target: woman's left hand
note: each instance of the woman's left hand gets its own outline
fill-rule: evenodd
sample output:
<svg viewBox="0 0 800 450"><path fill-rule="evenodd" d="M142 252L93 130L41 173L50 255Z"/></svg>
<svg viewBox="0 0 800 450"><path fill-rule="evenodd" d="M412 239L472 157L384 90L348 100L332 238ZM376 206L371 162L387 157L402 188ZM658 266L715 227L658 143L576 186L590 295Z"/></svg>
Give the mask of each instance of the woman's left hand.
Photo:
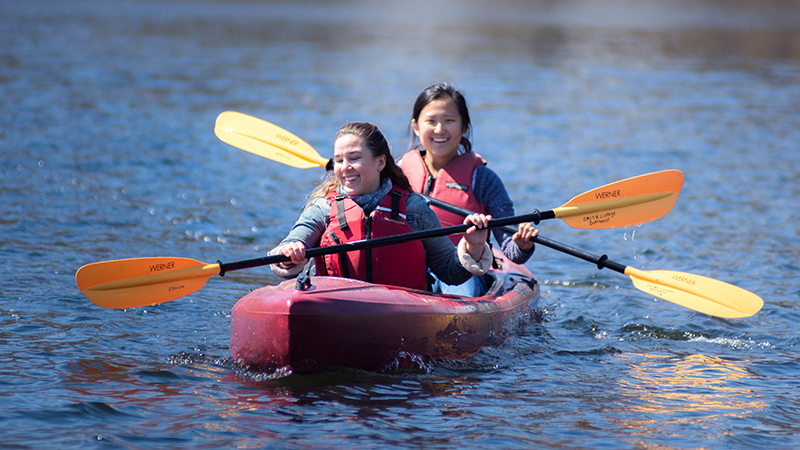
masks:
<svg viewBox="0 0 800 450"><path fill-rule="evenodd" d="M522 250L528 252L534 247L534 243L530 239L538 235L539 233L538 229L535 229L531 223L521 223L518 230L512 237L514 243Z"/></svg>
<svg viewBox="0 0 800 450"><path fill-rule="evenodd" d="M483 247L487 240L489 231L488 224L491 219L490 215L479 214L475 213L465 217L463 224L468 225L473 225L464 233L464 238L466 242L466 249L476 260L479 259L483 251Z"/></svg>

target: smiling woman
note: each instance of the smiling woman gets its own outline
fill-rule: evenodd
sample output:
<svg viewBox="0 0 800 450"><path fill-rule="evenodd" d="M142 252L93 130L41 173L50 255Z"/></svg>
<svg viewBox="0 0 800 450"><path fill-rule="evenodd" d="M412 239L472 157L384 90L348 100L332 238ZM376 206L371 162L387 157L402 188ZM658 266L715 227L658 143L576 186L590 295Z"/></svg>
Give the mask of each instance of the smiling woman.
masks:
<svg viewBox="0 0 800 450"><path fill-rule="evenodd" d="M270 254L282 254L291 260L271 266L274 274L286 278L297 276L306 262L306 248L325 246L442 227L435 214L419 194L413 193L406 177L394 161L387 140L375 125L363 122L345 124L337 133L334 144L334 171L314 191L304 211L286 238ZM387 248L370 249L316 258L316 273L358 279L371 282L422 289L427 289L427 268L448 284L460 284L472 276L485 274L492 260L491 251L486 242L490 217L482 214L471 214L463 222L472 225L462 237L457 250L447 237L430 238ZM406 262L399 269L396 261Z"/></svg>
<svg viewBox="0 0 800 450"><path fill-rule="evenodd" d="M377 191L380 186L380 173L386 165L387 158L385 154L373 157L365 141L361 138L353 134L346 134L335 140L334 149L334 175L344 191L349 195L354 196L361 195Z"/></svg>
<svg viewBox="0 0 800 450"><path fill-rule="evenodd" d="M414 103L410 125L415 137L409 152L404 155L401 164L415 191L469 210L487 214L496 218L514 216L513 204L500 177L487 167L487 162L478 154L472 151L470 139L472 126L466 99L463 94L449 83L436 83L423 90ZM524 223L512 234L495 229L495 237L505 255L517 264L524 264L532 255L535 247L531 238L539 234L532 224ZM474 276L464 284L457 286L436 283L437 289L449 294L473 296L480 295L486 290L486 281ZM433 208L442 223L446 226L460 223L463 217L439 208ZM418 137L420 146L413 147Z"/></svg>

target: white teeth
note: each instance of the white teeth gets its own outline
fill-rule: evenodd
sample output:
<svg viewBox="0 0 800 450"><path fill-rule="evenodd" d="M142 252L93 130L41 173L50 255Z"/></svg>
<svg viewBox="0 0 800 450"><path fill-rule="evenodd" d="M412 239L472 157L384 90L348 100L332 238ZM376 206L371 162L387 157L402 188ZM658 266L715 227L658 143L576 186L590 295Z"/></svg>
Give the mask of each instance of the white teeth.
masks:
<svg viewBox="0 0 800 450"><path fill-rule="evenodd" d="M438 143L442 143L447 141L447 139L445 138L434 138L433 141Z"/></svg>

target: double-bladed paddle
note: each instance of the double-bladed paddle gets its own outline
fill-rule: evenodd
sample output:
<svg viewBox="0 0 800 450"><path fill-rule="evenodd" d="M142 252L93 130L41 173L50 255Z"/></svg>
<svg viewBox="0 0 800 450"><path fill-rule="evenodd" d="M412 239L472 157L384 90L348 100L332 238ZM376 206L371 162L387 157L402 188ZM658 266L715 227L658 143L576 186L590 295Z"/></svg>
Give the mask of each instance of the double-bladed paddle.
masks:
<svg viewBox="0 0 800 450"><path fill-rule="evenodd" d="M229 263L220 262L209 264L187 258L168 257L138 258L99 262L82 266L76 274L76 281L79 288L88 299L99 306L118 309L145 306L167 302L190 294L202 288L211 276L237 270L288 261L282 254ZM586 199L574 206L569 203L559 209L571 212L573 207L580 209L587 215L613 215L618 226L633 225L641 222L640 215L635 214L635 201L641 201L646 196L632 194L622 198L624 204L606 200L602 194L611 189L629 192L628 185L630 179L607 185L579 195L575 199ZM373 239L357 241L333 246L307 249L307 258L436 237L465 232L471 226L465 225L447 227ZM523 222L535 222L558 217L555 210L550 210L491 220L488 228L502 227ZM580 222L580 216L568 215ZM677 192L668 191L670 195L677 197ZM596 197L602 199L593 201L588 200Z"/></svg>
<svg viewBox="0 0 800 450"><path fill-rule="evenodd" d="M561 218L572 227L594 229L622 227L658 219L669 212L675 204L683 182L683 174L675 169L627 179L598 188L575 197L562 207L542 214L542 218ZM607 268L629 276L637 289L663 299L709 315L728 318L750 317L763 307L763 300L751 292L721 281L689 273L659 270L643 271L611 261L606 255L598 256L538 235L532 240L537 243L596 264L599 269ZM290 132L263 120L247 115L231 111L221 113L216 120L215 132L221 140L246 151L298 168L322 167L331 170L331 162L318 154L314 148ZM458 214L468 215L471 211L428 197L432 205ZM513 227L504 226L505 231L512 233L517 232Z"/></svg>
<svg viewBox="0 0 800 450"><path fill-rule="evenodd" d="M162 303L188 295L202 288L211 276L217 274L223 275L230 271L288 261L282 254L230 263L205 263L191 259L167 257L126 259L93 263L80 268L76 274L77 285L87 298L101 306L111 308L130 308ZM561 218L571 225L580 228L606 228L610 226L627 226L655 219L667 213L675 203L683 181L683 175L678 171L665 171L620 181L587 192L575 197L562 207L552 210L493 220L489 224L490 228L531 221ZM243 114L227 112L218 117L215 132L228 142L259 155L297 167L324 167L327 163L314 149L294 135L267 122ZM465 232L468 227L464 224L451 227L429 230L320 248L309 249L306 253L309 258L318 256Z"/></svg>
<svg viewBox="0 0 800 450"><path fill-rule="evenodd" d="M95 304L108 308L133 308L167 302L190 294L202 288L212 275L287 261L283 254L234 262L209 264L187 258L158 257L154 258L137 258L98 262L81 267L75 275L75 279L81 292ZM641 222L642 215L635 212L637 203L650 198L630 186L649 185L659 185L658 180L667 179L670 188L648 189L665 199L669 196L676 198L684 176L676 170L677 174L653 174L648 183L642 183L648 176L632 178L607 185L581 194L562 207L551 210L492 220L488 223L490 229L525 222L534 222L559 217L555 210L565 211L565 215L576 223L592 223L588 218L605 215L612 216L617 226L634 225ZM455 226L358 241L333 246L309 249L306 254L309 258L326 255L443 236L466 232L468 225ZM608 190L626 192L616 201L606 199ZM667 213L662 206L656 213L659 217ZM577 216L576 210L582 211L583 216Z"/></svg>
<svg viewBox="0 0 800 450"><path fill-rule="evenodd" d="M188 295L202 288L212 275L290 260L282 255L265 257L224 264L220 262L209 264L186 258L139 258L100 262L83 266L76 274L76 281L80 290L94 303L107 308L128 308L158 304ZM554 210L491 220L488 228L503 227L510 232L516 231L510 225L524 222L558 218L577 228L606 228L626 226L656 219L667 213L674 206L683 181L683 175L678 171L664 171L633 178L610 184L575 197L563 206ZM596 264L600 268L606 267L629 276L637 288L652 295L710 315L729 318L749 317L761 309L763 302L758 296L738 287L705 277L681 272L663 271L643 271L611 261L605 256L597 256L537 235L535 242ZM215 130L218 136L226 142L254 153L296 167L326 167L329 163L306 143L290 133L264 121L238 113L226 112L219 116ZM465 232L469 225L456 226L307 250L307 257L313 257ZM469 211L435 199L429 199L435 206L460 214L469 214ZM272 140L264 138L264 133L274 133Z"/></svg>

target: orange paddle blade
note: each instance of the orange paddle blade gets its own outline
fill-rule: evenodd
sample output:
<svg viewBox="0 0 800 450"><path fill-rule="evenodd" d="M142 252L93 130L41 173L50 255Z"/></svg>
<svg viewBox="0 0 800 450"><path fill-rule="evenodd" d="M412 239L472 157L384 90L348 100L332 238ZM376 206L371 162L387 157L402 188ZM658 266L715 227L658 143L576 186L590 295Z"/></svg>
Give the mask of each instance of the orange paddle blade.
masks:
<svg viewBox="0 0 800 450"><path fill-rule="evenodd" d="M223 141L238 148L269 159L298 168L326 167L328 160L319 155L315 149L297 136L277 126L263 120L239 112L225 111L218 116L215 126L215 134Z"/></svg>
<svg viewBox="0 0 800 450"><path fill-rule="evenodd" d="M627 266L624 273L630 276L636 288L654 296L712 316L727 318L737 318L750 317L759 311L763 306L763 300L753 293L733 285L717 280L689 273L662 270L644 271Z"/></svg>
<svg viewBox="0 0 800 450"><path fill-rule="evenodd" d="M219 273L219 264L206 264L189 258L153 257L116 260L93 263L81 267L76 274L76 283L83 294L92 302L106 308L119 309L141 307L167 302L190 294L202 288L211 276Z"/></svg>
<svg viewBox="0 0 800 450"><path fill-rule="evenodd" d="M563 206L554 209L555 216L563 220L572 227L582 229L603 229L623 227L655 220L667 214L675 205L684 180L684 175L679 170L665 170L622 180L606 185L576 196Z"/></svg>

